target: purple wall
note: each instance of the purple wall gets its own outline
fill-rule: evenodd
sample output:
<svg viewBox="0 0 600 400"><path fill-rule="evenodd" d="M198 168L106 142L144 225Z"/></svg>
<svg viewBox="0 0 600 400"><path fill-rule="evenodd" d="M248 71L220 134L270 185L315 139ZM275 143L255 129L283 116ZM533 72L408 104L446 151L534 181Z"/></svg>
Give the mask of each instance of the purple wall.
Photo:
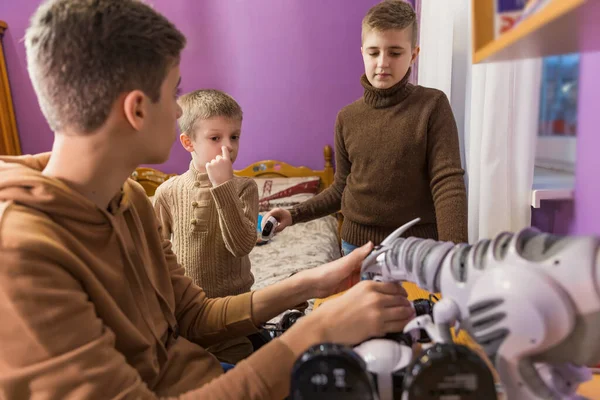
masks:
<svg viewBox="0 0 600 400"><path fill-rule="evenodd" d="M600 129L600 52L583 53L581 59L578 107L577 158L576 171L574 232L578 234L589 234L600 235L600 180L598 176L600 169ZM589 7L581 27L582 49L598 49L598 44L600 40L600 26L597 22L600 17L600 2L592 2L592 7Z"/></svg>
<svg viewBox="0 0 600 400"><path fill-rule="evenodd" d="M582 55L581 63L579 93L578 134L575 197L575 221L574 232L580 234L589 234L600 235L600 180L598 175L600 171L600 111L600 52Z"/></svg>
<svg viewBox="0 0 600 400"><path fill-rule="evenodd" d="M188 38L188 45L183 54L181 67L184 91L210 87L227 91L237 99L244 111L243 139L236 167L240 168L254 161L271 158L284 160L292 164L318 168L323 166L322 146L333 143L333 127L338 110L362 94L359 78L362 72L362 62L360 54L360 22L366 11L379 0L331 0L323 1L289 0L283 1L261 0L245 1L237 0L149 0L153 5L176 24ZM24 153L33 153L50 150L52 135L39 109L26 69L24 48L21 40L30 17L40 0L20 0L16 1L0 1L0 17L9 24L4 43L18 126ZM182 172L188 167L189 155L176 142L169 161L159 168L168 172Z"/></svg>

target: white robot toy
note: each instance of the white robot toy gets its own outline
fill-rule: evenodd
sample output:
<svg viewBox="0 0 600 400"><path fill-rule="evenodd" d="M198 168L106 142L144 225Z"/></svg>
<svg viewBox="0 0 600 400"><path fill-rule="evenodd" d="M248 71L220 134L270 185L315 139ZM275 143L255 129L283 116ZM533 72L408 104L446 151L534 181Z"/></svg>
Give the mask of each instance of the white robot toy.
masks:
<svg viewBox="0 0 600 400"><path fill-rule="evenodd" d="M590 379L591 373L586 366L597 365L600 360L600 239L595 237L562 237L544 233L528 228L516 233L503 233L490 240L483 240L473 245L434 241L430 239L402 238L404 232L420 220L416 219L395 231L364 260L362 268L363 276L369 279L400 282L409 281L433 293L441 293L442 299L433 307L433 319L428 314L418 317L406 326L405 332L424 328L434 342L452 343L450 328L465 329L483 348L494 364L509 400L573 399L580 383Z"/></svg>

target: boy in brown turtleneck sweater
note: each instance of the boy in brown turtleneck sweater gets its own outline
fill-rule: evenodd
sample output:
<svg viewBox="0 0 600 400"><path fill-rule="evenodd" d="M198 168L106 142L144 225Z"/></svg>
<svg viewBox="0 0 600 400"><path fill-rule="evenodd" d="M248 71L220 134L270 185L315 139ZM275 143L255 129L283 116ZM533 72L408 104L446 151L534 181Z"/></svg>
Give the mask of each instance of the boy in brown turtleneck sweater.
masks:
<svg viewBox="0 0 600 400"><path fill-rule="evenodd" d="M256 227L258 215L258 191L256 183L250 178L234 177L232 164L238 155L243 113L241 107L230 95L217 90L208 89L194 91L181 97L178 102L182 110L182 115L178 121L181 131L180 140L183 147L192 155L189 170L181 175L170 179L157 189L154 203L155 211L163 227L163 238L172 241L177 260L196 284L204 289L208 297L225 297L249 292L254 280L248 255L256 243ZM253 349L249 340L243 336L207 348L222 362L233 364L248 356Z"/></svg>
<svg viewBox="0 0 600 400"><path fill-rule="evenodd" d="M467 242L467 217L466 194L460 157L457 128L448 99L442 91L408 84L410 69L420 50L417 44L417 24L415 12L407 2L397 0L381 2L369 10L362 23L362 52L365 70L360 82L364 88L363 97L342 109L338 114L335 127L336 172L334 184L320 194L289 211L281 209L270 211L279 221L278 231L292 224L318 218L341 210L344 216L342 231L342 245L344 254L369 241L378 244L396 228L417 217L421 218L420 223L408 231L405 235L459 242Z"/></svg>

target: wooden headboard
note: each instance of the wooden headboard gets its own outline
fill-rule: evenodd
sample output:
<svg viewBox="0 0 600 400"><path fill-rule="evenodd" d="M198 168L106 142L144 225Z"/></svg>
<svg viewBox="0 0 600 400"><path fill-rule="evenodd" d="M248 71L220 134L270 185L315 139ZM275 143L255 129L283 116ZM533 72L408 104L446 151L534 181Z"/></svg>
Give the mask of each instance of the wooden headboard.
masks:
<svg viewBox="0 0 600 400"><path fill-rule="evenodd" d="M327 188L333 183L334 177L334 171L332 161L332 150L330 146L326 145L323 150L324 160L324 169L320 170L313 170L304 166L296 167L282 161L270 160L260 161L252 164L241 170L234 170L236 176L269 178L272 177L299 177L318 176L320 180L319 192Z"/></svg>
<svg viewBox="0 0 600 400"><path fill-rule="evenodd" d="M141 184L144 189L149 197L154 195L157 188L164 182L171 177L176 176L176 174L167 174L152 168L144 167L138 167L132 174L131 178Z"/></svg>
<svg viewBox="0 0 600 400"><path fill-rule="evenodd" d="M321 180L319 191L323 190L331 185L334 179L334 170L332 162L332 148L328 145L323 148L324 162L324 168L321 170L313 170L303 166L295 167L283 161L271 160L265 160L256 162L243 169L234 171L235 175L249 177L296 177L319 176ZM145 167L141 167L136 169L132 175L132 178L141 184L144 188L148 196L153 196L158 186L168 179L177 174L168 174L152 168Z"/></svg>

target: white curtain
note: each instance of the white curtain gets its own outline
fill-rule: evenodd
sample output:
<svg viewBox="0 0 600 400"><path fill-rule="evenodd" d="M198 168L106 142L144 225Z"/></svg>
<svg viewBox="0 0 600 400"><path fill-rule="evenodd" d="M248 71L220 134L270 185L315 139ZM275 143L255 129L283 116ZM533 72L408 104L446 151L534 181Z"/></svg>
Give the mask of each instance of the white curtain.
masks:
<svg viewBox="0 0 600 400"><path fill-rule="evenodd" d="M541 78L541 60L529 60L489 64L471 65L471 33L467 27L471 25L471 0L422 0L420 14L420 44L422 49L418 66L418 84L443 90L449 98L456 117L467 180L469 216L469 241L474 242L482 238L489 238L504 230L515 231L530 225L530 209L539 109L539 98Z"/></svg>
<svg viewBox="0 0 600 400"><path fill-rule="evenodd" d="M451 99L452 66L454 25L455 1L447 0L422 0L420 7L420 26L419 41L421 49L418 65L418 84L424 86L440 89Z"/></svg>
<svg viewBox="0 0 600 400"><path fill-rule="evenodd" d="M459 138L461 161L464 167L465 161L464 133L467 112L466 105L468 101L471 64L470 8L472 0L416 0L415 4L420 18L420 34L421 52L418 63L418 84L442 90L448 98L454 112L459 132Z"/></svg>
<svg viewBox="0 0 600 400"><path fill-rule="evenodd" d="M472 243L482 238L490 238L503 231L516 231L530 225L531 211L530 207L539 112L539 99L541 79L541 59L526 60L487 64L473 65L471 79L471 94L468 126L465 137L466 149L466 164L468 172L469 240Z"/></svg>

